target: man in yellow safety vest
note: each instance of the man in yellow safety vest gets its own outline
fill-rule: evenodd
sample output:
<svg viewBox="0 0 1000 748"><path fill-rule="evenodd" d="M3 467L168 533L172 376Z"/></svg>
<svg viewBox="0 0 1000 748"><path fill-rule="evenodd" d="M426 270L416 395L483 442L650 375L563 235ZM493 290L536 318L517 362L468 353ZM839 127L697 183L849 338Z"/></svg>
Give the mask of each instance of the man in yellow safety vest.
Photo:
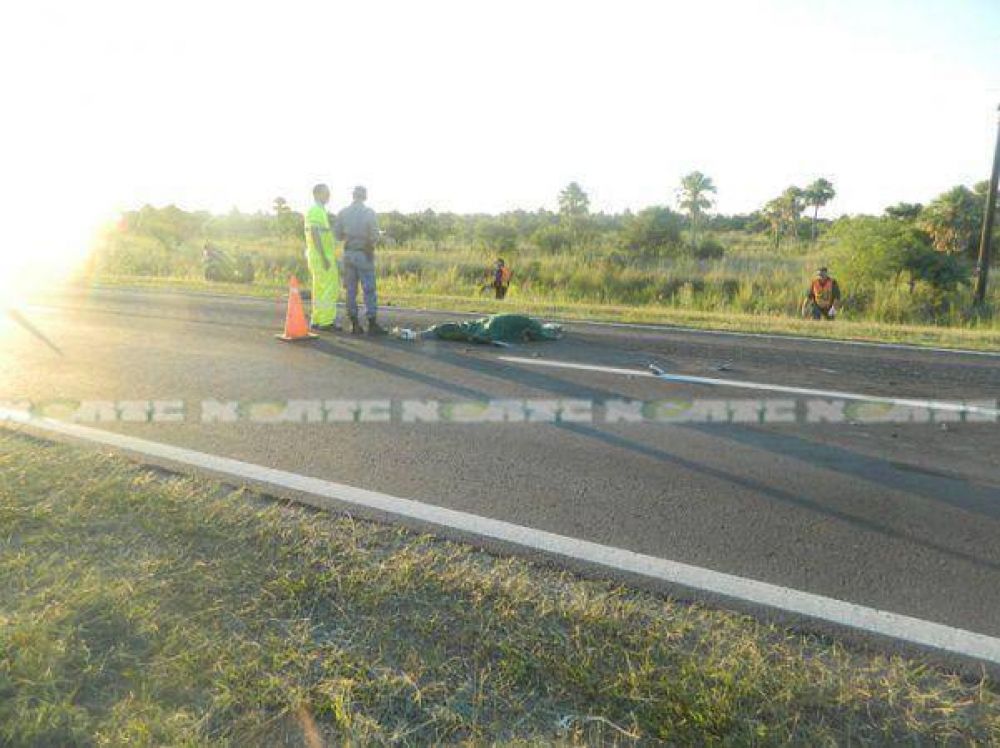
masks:
<svg viewBox="0 0 1000 748"><path fill-rule="evenodd" d="M318 330L335 330L336 304L340 286L339 272L334 252L334 240L326 207L330 197L330 188L325 184L316 184L313 189L314 203L305 216L306 257L311 276L311 328Z"/></svg>

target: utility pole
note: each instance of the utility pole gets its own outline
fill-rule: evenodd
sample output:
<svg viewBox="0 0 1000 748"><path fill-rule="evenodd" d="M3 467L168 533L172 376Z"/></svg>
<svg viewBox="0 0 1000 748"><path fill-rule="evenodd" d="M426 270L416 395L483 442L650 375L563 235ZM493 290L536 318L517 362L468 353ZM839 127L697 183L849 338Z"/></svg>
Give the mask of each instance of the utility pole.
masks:
<svg viewBox="0 0 1000 748"><path fill-rule="evenodd" d="M995 146L994 159L990 181L988 186L977 268L978 274L974 294L974 300L977 305L982 305L985 301L988 275L991 259L991 247L994 219L997 208L996 200L998 185L1000 178L1000 118L998 118L997 141Z"/></svg>

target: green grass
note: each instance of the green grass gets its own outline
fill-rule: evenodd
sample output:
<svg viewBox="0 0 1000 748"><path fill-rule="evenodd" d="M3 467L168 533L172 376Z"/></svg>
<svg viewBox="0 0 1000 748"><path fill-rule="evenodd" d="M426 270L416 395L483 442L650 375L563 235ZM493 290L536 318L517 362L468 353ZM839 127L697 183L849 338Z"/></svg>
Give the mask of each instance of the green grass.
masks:
<svg viewBox="0 0 1000 748"><path fill-rule="evenodd" d="M0 745L304 745L401 742L647 743L659 740L685 745L786 745L985 743L1000 741L1000 693L991 681L968 681L918 662L768 625L745 616L671 600L400 529L312 511L204 480L163 474L117 457L0 431Z"/></svg>
<svg viewBox="0 0 1000 748"><path fill-rule="evenodd" d="M722 256L702 259L678 248L658 257L641 256L627 250L613 234L551 254L523 241L503 253L515 272L508 300L500 306L481 293L487 269L498 252L479 240L454 237L436 244L421 240L378 248L380 295L386 302L459 311L512 310L535 314L571 318L687 325L709 329L808 335L833 338L1000 350L1000 284L992 283L985 313L971 314L970 290L963 285L949 291L936 290L920 280L911 287L901 277L891 280L854 277L842 242L832 233L822 235L816 243L788 241L776 249L766 235L740 231L712 233L712 239L725 248ZM170 240L139 232L109 232L96 243L88 266L89 276L102 282L151 287L171 287L268 296L283 294L290 273L308 279L299 235L269 235L258 226L255 234L222 233L212 241L235 256L242 256L255 267L256 283L245 285L204 282L200 238ZM830 263L846 294L841 316L834 325L803 320L799 313L804 292L816 267Z"/></svg>

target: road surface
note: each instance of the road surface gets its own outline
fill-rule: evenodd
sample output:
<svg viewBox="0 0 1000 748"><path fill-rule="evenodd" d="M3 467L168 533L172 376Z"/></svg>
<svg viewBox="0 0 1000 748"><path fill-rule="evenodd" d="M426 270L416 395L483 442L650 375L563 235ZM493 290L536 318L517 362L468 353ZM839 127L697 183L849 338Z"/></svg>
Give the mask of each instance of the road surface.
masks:
<svg viewBox="0 0 1000 748"><path fill-rule="evenodd" d="M627 375L602 368L645 371L650 362L678 374L882 396L993 403L1000 399L1000 357L775 338L579 324L568 325L564 340L505 349L439 342L409 342L325 334L318 342L290 345L274 341L284 312L280 301L99 289L32 300L21 309L65 353L59 357L10 320L0 321L0 401L27 401L51 414L114 401L119 418L96 427L403 497L986 634L1000 637L1000 426L995 418L960 422L938 412L931 423L872 422L883 410L851 411L844 423L808 422L817 399ZM132 402L170 401L164 412L184 420L145 422L122 420ZM720 406L752 418L763 407L764 423L708 422L694 417L670 420L676 412L718 415ZM486 412L521 412L522 421L497 422L469 403L516 400L522 410ZM383 322L421 328L444 316L434 313L389 309ZM276 422L290 400L308 415L323 406L321 422ZM569 369L512 362L502 357L588 364L591 369ZM551 400L563 403L565 420L549 423ZM354 401L362 401L362 421L343 422ZM427 417L437 403L440 422L405 421L416 413ZM226 421L224 404L239 402L239 421ZM625 420L636 402L646 403L640 421Z"/></svg>

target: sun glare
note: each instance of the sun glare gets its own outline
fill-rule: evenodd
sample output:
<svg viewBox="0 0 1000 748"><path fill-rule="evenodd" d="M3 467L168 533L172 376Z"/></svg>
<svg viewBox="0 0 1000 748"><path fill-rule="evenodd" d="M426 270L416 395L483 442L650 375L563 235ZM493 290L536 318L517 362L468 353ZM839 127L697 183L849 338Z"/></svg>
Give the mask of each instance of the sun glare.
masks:
<svg viewBox="0 0 1000 748"><path fill-rule="evenodd" d="M52 221L50 216L34 216L18 219L19 226L9 228L4 234L0 248L0 308L13 308L36 295L53 289L75 278L83 268L102 221L101 217L97 212L72 211L60 213L59 221Z"/></svg>

